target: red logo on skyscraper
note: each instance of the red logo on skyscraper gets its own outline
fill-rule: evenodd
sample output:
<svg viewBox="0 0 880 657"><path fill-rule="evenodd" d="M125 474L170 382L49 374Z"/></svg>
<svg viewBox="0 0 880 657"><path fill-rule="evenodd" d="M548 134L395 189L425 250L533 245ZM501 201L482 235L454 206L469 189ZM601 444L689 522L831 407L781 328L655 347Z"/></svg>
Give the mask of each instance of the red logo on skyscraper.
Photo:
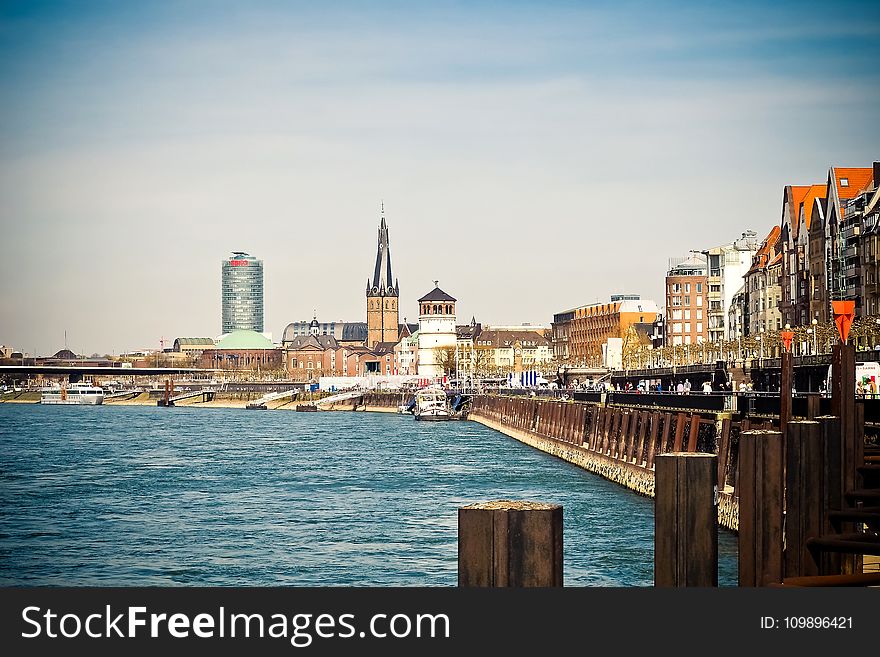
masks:
<svg viewBox="0 0 880 657"><path fill-rule="evenodd" d="M248 261L246 260L231 260L229 261L231 266L246 266L248 265Z"/></svg>

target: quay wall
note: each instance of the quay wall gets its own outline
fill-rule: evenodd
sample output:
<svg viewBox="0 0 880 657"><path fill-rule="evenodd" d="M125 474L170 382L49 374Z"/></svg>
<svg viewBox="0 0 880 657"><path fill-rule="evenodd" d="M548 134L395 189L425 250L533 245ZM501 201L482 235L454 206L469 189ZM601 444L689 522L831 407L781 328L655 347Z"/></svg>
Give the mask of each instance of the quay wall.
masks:
<svg viewBox="0 0 880 657"><path fill-rule="evenodd" d="M603 403L486 395L475 395L472 400L469 418L532 447L576 465L645 496L654 497L654 463L656 455L670 452L697 451L718 454L719 501L718 506L719 525L734 531L738 530L737 461L739 432L759 425L734 421L730 413L657 408L631 407ZM366 393L357 409L392 412L409 397L405 394ZM347 409L352 410L353 404L347 401Z"/></svg>

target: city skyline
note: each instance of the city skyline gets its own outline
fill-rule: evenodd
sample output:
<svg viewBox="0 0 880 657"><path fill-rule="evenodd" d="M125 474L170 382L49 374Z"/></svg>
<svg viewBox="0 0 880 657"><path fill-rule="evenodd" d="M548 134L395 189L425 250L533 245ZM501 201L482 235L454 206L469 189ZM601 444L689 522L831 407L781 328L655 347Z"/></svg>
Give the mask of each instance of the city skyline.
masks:
<svg viewBox="0 0 880 657"><path fill-rule="evenodd" d="M734 11L697 4L602 3L585 8L562 2L426 6L379 2L365 10L350 2L320 7L255 3L242 7L167 2L147 6L6 4L0 12L0 89L7 101L0 110L0 205L6 249L0 270L0 342L45 355L63 347L65 329L75 352L117 353L188 335L214 335L220 311L216 261L234 248L257 254L265 263L265 327L277 341L286 323L306 318L363 322L363 272L370 270L381 201L394 237L395 273L402 285L400 318L416 319L418 297L431 289L433 279L458 299L459 316L496 324L549 324L554 313L628 291L661 303L668 258L731 241L750 228L762 238L778 222L783 185L821 183L830 166L865 166L878 156L868 130L880 106L880 85L870 59L879 24L866 3L843 3L823 12L818 5L744 3Z"/></svg>

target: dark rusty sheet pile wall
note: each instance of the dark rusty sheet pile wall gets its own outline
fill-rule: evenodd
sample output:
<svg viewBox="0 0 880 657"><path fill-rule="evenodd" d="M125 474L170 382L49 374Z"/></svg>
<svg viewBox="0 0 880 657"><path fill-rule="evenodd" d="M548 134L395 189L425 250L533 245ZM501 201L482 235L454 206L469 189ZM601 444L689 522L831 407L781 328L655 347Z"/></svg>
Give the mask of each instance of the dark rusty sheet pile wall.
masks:
<svg viewBox="0 0 880 657"><path fill-rule="evenodd" d="M470 417L545 452L573 463L646 496L654 497L654 466L657 455L674 452L705 452L718 455L719 507L719 524L735 531L738 527L737 470L739 423L732 421L730 414L708 411L672 411L632 408L595 403L481 395L474 398Z"/></svg>

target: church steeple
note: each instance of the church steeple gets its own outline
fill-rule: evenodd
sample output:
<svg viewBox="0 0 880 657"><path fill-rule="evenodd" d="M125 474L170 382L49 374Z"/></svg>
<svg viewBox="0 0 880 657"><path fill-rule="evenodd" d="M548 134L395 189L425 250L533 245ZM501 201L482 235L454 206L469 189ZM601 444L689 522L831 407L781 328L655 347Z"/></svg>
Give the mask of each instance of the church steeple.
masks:
<svg viewBox="0 0 880 657"><path fill-rule="evenodd" d="M370 293L374 295L379 294L383 296L396 296L397 292L393 281L391 263L388 230L384 214L384 204L383 204L378 236L378 247L376 260Z"/></svg>
<svg viewBox="0 0 880 657"><path fill-rule="evenodd" d="M399 340L398 307L399 287L392 274L388 229L384 213L384 202L381 208L380 223L378 233L378 246L376 260L372 279L368 279L366 292L367 302L367 323L368 329L367 346L371 348L380 343L395 343Z"/></svg>

